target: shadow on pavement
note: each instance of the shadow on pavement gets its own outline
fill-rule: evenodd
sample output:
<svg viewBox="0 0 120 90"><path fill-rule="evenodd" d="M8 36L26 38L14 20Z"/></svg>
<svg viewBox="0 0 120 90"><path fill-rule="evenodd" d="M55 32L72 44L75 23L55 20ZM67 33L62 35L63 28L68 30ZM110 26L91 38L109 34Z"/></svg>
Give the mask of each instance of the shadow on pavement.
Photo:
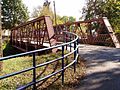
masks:
<svg viewBox="0 0 120 90"><path fill-rule="evenodd" d="M92 46L90 46L86 47L88 46L79 49L80 53L81 54L79 55L87 61L87 73L85 78L81 81L81 85L80 85L74 89L77 90L120 90L120 49L110 48L106 47Z"/></svg>

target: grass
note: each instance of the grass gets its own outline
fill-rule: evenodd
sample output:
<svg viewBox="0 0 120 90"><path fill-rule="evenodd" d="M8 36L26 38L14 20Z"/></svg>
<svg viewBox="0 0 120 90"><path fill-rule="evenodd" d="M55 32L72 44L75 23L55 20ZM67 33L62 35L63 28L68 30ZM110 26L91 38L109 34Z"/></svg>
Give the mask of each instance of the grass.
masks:
<svg viewBox="0 0 120 90"><path fill-rule="evenodd" d="M61 73L58 74L37 84L37 88L39 89L46 90L70 90L79 85L80 84L80 80L85 74L85 65L83 61L79 59L78 60L78 65L77 63L76 73L74 73L74 71L73 66L65 70L65 78L64 87L62 86L61 81ZM32 67L32 56L23 56L25 57L21 57L10 59L8 60L3 62L3 69L0 73L0 76L8 74L14 72L22 70L27 68ZM32 71L29 71L24 73L5 79L0 81L0 90L16 90L16 88L17 88L28 83L32 81L32 77L33 73ZM61 60L56 62L55 62L51 64L38 68L36 70L37 75L36 76L37 80L43 77L56 71L61 69ZM52 60L61 56L61 51L60 51L55 54L56 53L46 53L46 55L37 55L36 59L36 63L38 66L38 64L46 62ZM65 59L65 65L68 65L73 59L73 54ZM66 50L65 53L68 53ZM31 87L27 89L31 89ZM9 49L10 48L6 49L9 50Z"/></svg>

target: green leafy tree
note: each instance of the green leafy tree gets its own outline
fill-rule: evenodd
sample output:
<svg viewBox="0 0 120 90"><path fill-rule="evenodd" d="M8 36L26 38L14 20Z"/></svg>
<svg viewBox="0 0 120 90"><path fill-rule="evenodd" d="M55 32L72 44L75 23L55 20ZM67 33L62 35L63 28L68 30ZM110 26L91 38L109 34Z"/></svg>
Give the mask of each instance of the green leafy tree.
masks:
<svg viewBox="0 0 120 90"><path fill-rule="evenodd" d="M120 24L119 26L120 22L120 1L118 0L106 0L106 2L102 5L101 10L103 13L104 14L101 16L106 16L108 18L112 25L115 31L119 31L120 33Z"/></svg>
<svg viewBox="0 0 120 90"><path fill-rule="evenodd" d="M27 21L29 17L27 7L23 4L22 0L2 0L1 5L2 3L2 24L3 22L2 27L4 29L9 29L13 27L14 27L14 26L26 21L26 19Z"/></svg>
<svg viewBox="0 0 120 90"><path fill-rule="evenodd" d="M93 18L99 17L102 13L101 9L102 5L104 2L104 0L86 0L86 5L87 6L83 7L83 13L82 11L84 19L88 19L86 20Z"/></svg>
<svg viewBox="0 0 120 90"><path fill-rule="evenodd" d="M63 23L71 22L75 22L76 20L77 19L72 16L63 16L61 19Z"/></svg>
<svg viewBox="0 0 120 90"><path fill-rule="evenodd" d="M110 21L110 22L112 25L115 31L116 30L120 30L120 24L119 26L120 20L120 1L118 0L87 0L86 3L86 5L83 9L83 15L84 19L87 19L88 20L92 18L103 17L107 17Z"/></svg>
<svg viewBox="0 0 120 90"><path fill-rule="evenodd" d="M72 16L69 17L69 22L75 22L76 20L77 19Z"/></svg>
<svg viewBox="0 0 120 90"><path fill-rule="evenodd" d="M63 22L64 23L68 22L69 21L69 17L67 16L63 16L61 19Z"/></svg>
<svg viewBox="0 0 120 90"><path fill-rule="evenodd" d="M60 15L56 15L56 18L57 24L63 24L64 22L62 20ZM54 24L55 26L55 21Z"/></svg>

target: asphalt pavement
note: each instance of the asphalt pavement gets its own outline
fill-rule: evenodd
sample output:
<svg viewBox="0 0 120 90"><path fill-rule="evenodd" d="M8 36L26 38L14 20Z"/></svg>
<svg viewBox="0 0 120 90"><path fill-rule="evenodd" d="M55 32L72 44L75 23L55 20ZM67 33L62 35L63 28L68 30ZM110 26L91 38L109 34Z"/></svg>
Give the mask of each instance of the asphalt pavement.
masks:
<svg viewBox="0 0 120 90"><path fill-rule="evenodd" d="M85 45L80 45L79 50L80 56L86 60L87 69L86 71L86 75L84 79L80 81L81 84L74 89L77 90L120 90L120 49L113 48L101 46Z"/></svg>

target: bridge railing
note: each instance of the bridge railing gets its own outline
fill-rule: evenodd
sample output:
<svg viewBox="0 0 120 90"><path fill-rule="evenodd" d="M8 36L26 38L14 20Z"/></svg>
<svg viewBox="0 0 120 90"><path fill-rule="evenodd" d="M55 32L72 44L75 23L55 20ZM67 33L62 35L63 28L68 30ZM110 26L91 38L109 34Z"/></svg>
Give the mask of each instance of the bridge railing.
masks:
<svg viewBox="0 0 120 90"><path fill-rule="evenodd" d="M69 68L72 64L74 67L74 73L76 70L76 65L78 57L78 36L76 34L68 32L63 32L62 31L63 35L67 36L67 37L62 44L57 45L47 48L40 49L28 52L18 54L14 55L1 58L0 57L0 61L6 61L11 59L14 58L28 55L32 55L32 67L27 68L19 71L18 72L14 72L3 76L0 76L0 80L1 80L12 77L13 76L18 75L22 73L29 72L27 71L31 71L33 72L32 76L33 74L32 82L30 82L27 84L23 86L17 86L20 87L16 89L18 90L22 90L32 86L33 88L33 90L36 90L36 87L37 83L38 83L55 75L59 73L61 73L62 79L62 84L64 84L64 73L65 69ZM38 52L42 52L48 50L54 49L56 48L61 48L62 52L62 56L60 56L60 57L50 61L43 63L41 63L37 65L36 62L36 55ZM43 76L45 77L38 79L40 80L36 79L36 69L42 67L46 65L51 64L57 61L61 61L62 62L61 67L61 69L54 72L46 76ZM67 65L65 65L65 58L70 55L73 54L74 56L74 60L73 58L72 62ZM64 52L66 47L69 47L70 48L69 53L65 54ZM72 37L72 38L70 37L71 35ZM68 41L65 41L66 40Z"/></svg>

